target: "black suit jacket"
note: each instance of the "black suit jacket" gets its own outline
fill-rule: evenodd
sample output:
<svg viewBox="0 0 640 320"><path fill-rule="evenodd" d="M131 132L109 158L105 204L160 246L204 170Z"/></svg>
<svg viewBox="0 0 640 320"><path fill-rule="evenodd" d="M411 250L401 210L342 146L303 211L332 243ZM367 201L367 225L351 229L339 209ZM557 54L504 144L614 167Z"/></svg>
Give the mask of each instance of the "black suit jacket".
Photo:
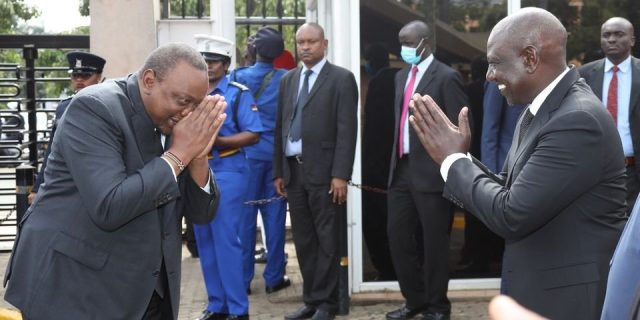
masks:
<svg viewBox="0 0 640 320"><path fill-rule="evenodd" d="M486 226L506 240L503 274L508 294L525 306L551 319L599 319L603 301L610 260L625 222L625 171L620 140L611 117L574 68L563 77L544 102L533 119L527 134L520 144L515 137L505 163L506 172L495 176L477 162L461 159L454 162L449 171L445 187L445 196L460 205L479 218Z"/></svg>
<svg viewBox="0 0 640 320"><path fill-rule="evenodd" d="M632 77L631 92L629 108L629 121L632 143L634 150L634 157L640 160L640 71L640 59L631 56L631 71ZM580 74L591 88L596 96L602 101L602 93L605 59L600 59L586 64L579 69ZM636 174L640 180L640 166L634 166Z"/></svg>
<svg viewBox="0 0 640 320"><path fill-rule="evenodd" d="M458 114L463 107L468 105L468 99L463 86L461 77L457 71L434 59L413 91L422 95L430 95L436 103L440 106L451 121L457 124ZM410 143L409 162L413 184L419 192L442 192L444 183L439 171L439 165L435 163L422 146L413 128L409 128L410 135L409 139ZM399 125L406 82L411 66L407 66L396 74L395 83L395 124L393 146L388 183L390 186L393 179L394 171L398 161L398 145Z"/></svg>
<svg viewBox="0 0 640 320"><path fill-rule="evenodd" d="M303 169L305 176L305 181L312 184L329 184L333 177L349 180L351 176L354 158L357 132L357 114L358 92L354 76L350 71L327 62L320 72L310 92L302 114L302 145ZM301 71L300 67L287 72L280 81L280 86L275 134L275 146L273 166L273 178L283 177L286 186L289 182L290 176L290 169L284 153L292 118L295 111Z"/></svg>
<svg viewBox="0 0 640 320"><path fill-rule="evenodd" d="M173 314L177 319L180 291L181 243L181 224L183 213L194 223L207 223L214 217L218 195L215 182L211 180L212 194L205 192L192 180L188 172L179 175L177 184L170 166L158 156L163 150L154 135L154 126L143 105L136 75L131 75L126 79L111 81L86 88L74 97L58 127L45 173L45 181L36 200L27 211L20 223L21 227L5 277L9 279L5 299L21 310L24 317L30 319L141 319L161 276L166 276L168 280L165 297L170 296ZM166 275L161 274L163 261Z"/></svg>

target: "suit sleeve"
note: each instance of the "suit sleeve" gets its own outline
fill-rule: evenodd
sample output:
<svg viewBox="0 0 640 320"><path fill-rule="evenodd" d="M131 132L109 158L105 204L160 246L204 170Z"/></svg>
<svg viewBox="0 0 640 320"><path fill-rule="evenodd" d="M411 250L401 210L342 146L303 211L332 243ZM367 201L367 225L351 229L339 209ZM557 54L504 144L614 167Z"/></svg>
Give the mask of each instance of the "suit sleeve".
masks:
<svg viewBox="0 0 640 320"><path fill-rule="evenodd" d="M345 79L339 79L339 84L334 87L337 88L337 107L336 105L337 123L336 144L332 168L331 176L346 180L350 180L352 172L355 155L355 150L357 135L357 115L358 93L357 85L354 77L351 72L346 71Z"/></svg>
<svg viewBox="0 0 640 320"><path fill-rule="evenodd" d="M604 157L593 157L594 154L608 154L609 148L605 145L600 124L592 115L581 111L575 111L550 120L540 132L537 138L537 143L530 156L509 188L496 181L469 160L463 159L454 162L449 171L448 178L445 185L444 196L455 201L462 202L467 210L476 216L491 230L505 239L518 240L533 232L551 220L585 192L594 186L601 178L598 173L602 171Z"/></svg>
<svg viewBox="0 0 640 320"><path fill-rule="evenodd" d="M283 148L282 139L283 135L282 128L282 118L283 110L285 102L285 92L287 92L287 78L285 75L280 81L279 85L278 96L278 100L276 114L276 120L274 144L273 161L272 163L273 167L272 171L274 179L283 177L283 170L282 166L283 156Z"/></svg>
<svg viewBox="0 0 640 320"><path fill-rule="evenodd" d="M481 149L482 161L491 171L496 172L500 170L498 158L500 128L503 104L504 100L502 96L497 89L497 85L490 81L486 86L483 104L484 109L482 135Z"/></svg>
<svg viewBox="0 0 640 320"><path fill-rule="evenodd" d="M180 193L184 198L182 202L183 206L182 213L188 219L190 223L203 224L209 223L215 216L219 202L220 194L213 173L210 169L210 178L209 183L210 189L210 193L203 190L192 178L189 173L182 174L178 177L179 181Z"/></svg>
<svg viewBox="0 0 640 320"><path fill-rule="evenodd" d="M61 156L65 165L57 169L68 171L93 222L100 228L106 231L112 231L118 229L137 217L169 202L175 200L180 196L179 187L173 176L172 169L159 157L154 158L132 174L127 175L127 164L124 159L125 143L123 132L101 100L87 95L75 99L67 111L64 119L59 125L55 142L58 150L53 152L52 156ZM192 206L204 207L212 200L210 196L200 195ZM214 213L207 210L206 214L212 217ZM190 193L181 196L191 197Z"/></svg>

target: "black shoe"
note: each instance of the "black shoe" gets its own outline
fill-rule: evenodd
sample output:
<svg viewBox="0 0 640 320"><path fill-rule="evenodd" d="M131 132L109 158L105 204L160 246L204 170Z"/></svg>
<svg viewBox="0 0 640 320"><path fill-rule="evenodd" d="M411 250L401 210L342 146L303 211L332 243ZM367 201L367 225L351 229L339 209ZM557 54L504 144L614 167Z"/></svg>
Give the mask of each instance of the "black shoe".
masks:
<svg viewBox="0 0 640 320"><path fill-rule="evenodd" d="M411 319L415 316L419 314L424 310L422 309L410 309L405 306L402 307L402 308L392 311L386 314L386 319L391 320L400 320Z"/></svg>
<svg viewBox="0 0 640 320"><path fill-rule="evenodd" d="M312 318L316 312L316 310L313 306L304 305L292 313L290 313L285 315L284 318L286 320L290 320L307 319Z"/></svg>
<svg viewBox="0 0 640 320"><path fill-rule="evenodd" d="M336 316L326 310L318 309L317 309L311 319L314 320L333 320L335 317Z"/></svg>
<svg viewBox="0 0 640 320"><path fill-rule="evenodd" d="M266 264L267 262L267 254L263 249L263 251L258 253L256 250L256 254L254 256L255 263L260 264Z"/></svg>
<svg viewBox="0 0 640 320"><path fill-rule="evenodd" d="M426 320L450 320L450 316L451 315L438 312L424 312L423 315L423 319Z"/></svg>
<svg viewBox="0 0 640 320"><path fill-rule="evenodd" d="M251 295L252 293L252 292L251 288L247 288L247 295Z"/></svg>
<svg viewBox="0 0 640 320"><path fill-rule="evenodd" d="M206 310L205 309L202 313L196 320L223 320L227 318L228 314L218 313L213 312Z"/></svg>
<svg viewBox="0 0 640 320"><path fill-rule="evenodd" d="M290 286L291 284L291 282L289 278L285 275L279 283L273 286L266 286L266 293L269 294L276 292Z"/></svg>
<svg viewBox="0 0 640 320"><path fill-rule="evenodd" d="M249 320L249 315L247 314L243 315L229 315L224 319L227 320Z"/></svg>

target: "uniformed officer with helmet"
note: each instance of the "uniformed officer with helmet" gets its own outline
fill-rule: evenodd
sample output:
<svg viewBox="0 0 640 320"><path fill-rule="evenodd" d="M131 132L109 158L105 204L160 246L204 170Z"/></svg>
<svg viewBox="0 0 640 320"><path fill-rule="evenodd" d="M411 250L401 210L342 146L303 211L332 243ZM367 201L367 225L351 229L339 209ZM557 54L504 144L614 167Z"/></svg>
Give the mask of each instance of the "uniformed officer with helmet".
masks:
<svg viewBox="0 0 640 320"><path fill-rule="evenodd" d="M248 86L252 93L257 103L262 124L265 129L261 136L260 142L247 148L247 154L250 174L249 194L252 199L269 199L277 196L273 182L272 165L279 86L280 78L288 71L274 68L274 60L283 53L284 45L283 36L276 30L269 27L263 27L257 31L253 39L253 44L256 54L256 63L252 66L235 70L229 77ZM254 274L254 250L256 239L256 219L259 208L266 237L267 255L266 265L263 274L267 293L272 293L290 286L291 281L285 274L286 259L284 250L285 238L286 200L278 200L256 206L248 206L247 219L244 239L250 240L244 242L245 280L249 286Z"/></svg>
<svg viewBox="0 0 640 320"><path fill-rule="evenodd" d="M209 162L221 191L220 201L216 219L205 225L194 225L194 231L208 297L208 305L198 320L221 319L248 319L249 306L248 297L248 289L243 280L242 237L241 229L245 219L248 182L249 180L244 147L257 143L263 130L258 111L250 91L244 85L228 80L227 73L234 48L233 42L221 37L206 35L196 35L197 48L202 54L208 65L210 95L219 94L224 96L227 103L226 119L215 142Z"/></svg>

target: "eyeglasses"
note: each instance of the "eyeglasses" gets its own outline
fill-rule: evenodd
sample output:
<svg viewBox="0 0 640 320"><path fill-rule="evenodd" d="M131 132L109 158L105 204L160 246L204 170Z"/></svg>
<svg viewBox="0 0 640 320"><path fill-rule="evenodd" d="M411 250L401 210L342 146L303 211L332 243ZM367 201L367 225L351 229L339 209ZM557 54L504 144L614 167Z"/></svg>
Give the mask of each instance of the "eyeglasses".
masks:
<svg viewBox="0 0 640 320"><path fill-rule="evenodd" d="M72 72L71 75L71 79L76 80L86 80L96 74L97 73L91 72Z"/></svg>

